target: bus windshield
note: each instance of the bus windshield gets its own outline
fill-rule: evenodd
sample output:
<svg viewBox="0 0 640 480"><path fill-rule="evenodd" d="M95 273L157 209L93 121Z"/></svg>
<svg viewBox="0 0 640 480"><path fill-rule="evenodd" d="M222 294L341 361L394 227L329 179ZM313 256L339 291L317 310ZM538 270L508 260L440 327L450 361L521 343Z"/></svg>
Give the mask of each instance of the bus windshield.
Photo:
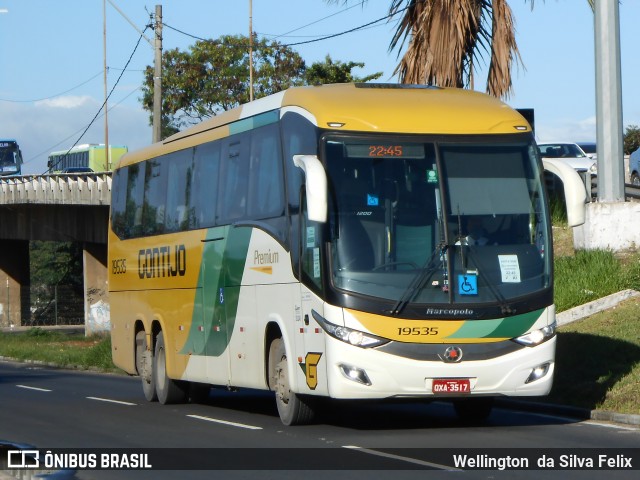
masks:
<svg viewBox="0 0 640 480"><path fill-rule="evenodd" d="M11 141L0 140L0 175L16 175L20 173L22 161L21 154L17 142Z"/></svg>
<svg viewBox="0 0 640 480"><path fill-rule="evenodd" d="M540 170L534 143L502 143L489 139L470 143L432 142L401 138L400 137L325 137L324 152L330 190L329 213L330 256L332 285L340 290L402 303L431 304L499 304L546 289L550 287L549 234Z"/></svg>

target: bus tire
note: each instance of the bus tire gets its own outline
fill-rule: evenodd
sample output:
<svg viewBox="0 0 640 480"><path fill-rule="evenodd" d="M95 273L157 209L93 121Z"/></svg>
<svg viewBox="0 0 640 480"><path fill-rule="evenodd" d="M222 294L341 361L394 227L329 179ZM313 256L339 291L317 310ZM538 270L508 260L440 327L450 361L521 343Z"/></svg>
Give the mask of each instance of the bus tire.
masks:
<svg viewBox="0 0 640 480"><path fill-rule="evenodd" d="M135 341L136 369L141 379L142 387L144 395L147 401L154 402L158 400L155 384L155 376L153 370L153 353L147 350L147 337L145 331L140 331L136 334Z"/></svg>
<svg viewBox="0 0 640 480"><path fill-rule="evenodd" d="M476 423L485 421L491 413L494 403L494 397L479 397L477 398L468 398L453 401L453 405L457 415L463 421Z"/></svg>
<svg viewBox="0 0 640 480"><path fill-rule="evenodd" d="M156 341L155 353L153 365L154 377L158 399L161 404L184 403L188 397L188 383L171 379L167 376L166 367L166 351L163 332L159 332Z"/></svg>
<svg viewBox="0 0 640 480"><path fill-rule="evenodd" d="M283 424L288 426L308 424L313 420L315 413L311 405L310 399L290 391L290 387L288 371L288 358L282 338L277 338L270 344L269 359L269 370L271 378L270 382L274 387L276 403L279 415Z"/></svg>

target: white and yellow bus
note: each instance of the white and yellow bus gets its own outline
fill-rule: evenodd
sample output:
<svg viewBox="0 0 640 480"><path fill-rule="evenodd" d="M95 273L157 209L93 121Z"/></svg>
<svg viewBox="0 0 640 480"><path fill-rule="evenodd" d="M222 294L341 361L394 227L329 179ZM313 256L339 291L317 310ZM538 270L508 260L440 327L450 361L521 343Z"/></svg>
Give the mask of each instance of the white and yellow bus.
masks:
<svg viewBox="0 0 640 480"><path fill-rule="evenodd" d="M348 84L293 88L234 109L149 147L123 156L113 175L109 254L113 362L128 373L140 375L146 399L163 403L181 402L207 395L211 386L274 390L279 414L286 425L310 422L322 396L338 399L451 399L460 416L480 418L490 414L493 397L546 395L552 385L556 342L551 233L541 162L529 125L518 113L494 98L472 91L428 87L373 84ZM564 179L570 224L583 222L585 189L574 171L551 161L547 167Z"/></svg>

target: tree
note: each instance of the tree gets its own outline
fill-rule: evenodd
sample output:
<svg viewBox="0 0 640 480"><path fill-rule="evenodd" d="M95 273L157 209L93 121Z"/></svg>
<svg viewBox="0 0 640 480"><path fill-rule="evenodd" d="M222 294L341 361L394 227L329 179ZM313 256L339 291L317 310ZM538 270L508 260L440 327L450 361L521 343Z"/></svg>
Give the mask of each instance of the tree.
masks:
<svg viewBox="0 0 640 480"><path fill-rule="evenodd" d="M628 155L640 148L640 128L635 125L628 125L624 133L623 146L624 153Z"/></svg>
<svg viewBox="0 0 640 480"><path fill-rule="evenodd" d="M241 36L224 36L215 41L197 41L186 53L177 49L165 51L163 55L162 123L162 139L184 128L249 101L249 73L248 38ZM333 61L328 54L323 62L315 62L308 68L298 53L280 43L254 39L254 98L260 98L296 85L353 82L365 82L379 78L382 72L360 78L351 71L357 67L363 68L365 63ZM153 67L146 66L142 102L144 108L151 113L153 109Z"/></svg>
<svg viewBox="0 0 640 480"><path fill-rule="evenodd" d="M32 285L39 286L64 285L83 286L82 246L78 243L68 242L56 242L34 241L30 243L30 280Z"/></svg>
<svg viewBox="0 0 640 480"><path fill-rule="evenodd" d="M515 63L523 64L516 44L513 16L507 0L391 0L389 14L403 14L390 43L390 50L396 49L401 50L408 41L407 48L394 73L399 74L401 82L456 87L473 86L474 64L482 59L482 52L490 52L489 68L486 88L488 93L496 97L508 97L512 88L511 71ZM324 0L330 3L348 3L349 0ZM524 0L530 2L533 9L534 0ZM588 0L593 9L594 0Z"/></svg>
<svg viewBox="0 0 640 480"><path fill-rule="evenodd" d="M308 85L316 85L332 83L366 82L380 78L383 72L379 72L361 78L353 75L351 71L356 67L363 68L365 64L361 62L352 62L344 63L340 61L334 62L329 55L327 55L324 62L315 62L305 71L305 80Z"/></svg>
<svg viewBox="0 0 640 480"><path fill-rule="evenodd" d="M31 241L30 245L31 321L37 324L55 324L59 322L76 323L83 320L84 316L83 283L83 263L82 244L75 242L57 242Z"/></svg>
<svg viewBox="0 0 640 480"><path fill-rule="evenodd" d="M176 49L163 52L163 89L162 110L163 136L249 101L249 45L248 38L243 36L224 36L215 41L198 40L186 53ZM280 43L254 39L253 54L255 98L259 98L295 85L303 84L305 65L298 53ZM151 113L153 108L153 68L148 65L145 71L145 81L143 85L143 107Z"/></svg>

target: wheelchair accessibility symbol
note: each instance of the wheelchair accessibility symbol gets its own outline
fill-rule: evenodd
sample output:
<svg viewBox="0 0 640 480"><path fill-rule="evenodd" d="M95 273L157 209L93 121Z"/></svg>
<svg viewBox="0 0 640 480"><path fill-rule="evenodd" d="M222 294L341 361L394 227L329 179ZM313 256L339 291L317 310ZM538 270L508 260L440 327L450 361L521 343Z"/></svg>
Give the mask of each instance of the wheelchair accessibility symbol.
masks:
<svg viewBox="0 0 640 480"><path fill-rule="evenodd" d="M458 291L460 295L478 295L477 279L477 275L469 274L462 274L458 276Z"/></svg>

